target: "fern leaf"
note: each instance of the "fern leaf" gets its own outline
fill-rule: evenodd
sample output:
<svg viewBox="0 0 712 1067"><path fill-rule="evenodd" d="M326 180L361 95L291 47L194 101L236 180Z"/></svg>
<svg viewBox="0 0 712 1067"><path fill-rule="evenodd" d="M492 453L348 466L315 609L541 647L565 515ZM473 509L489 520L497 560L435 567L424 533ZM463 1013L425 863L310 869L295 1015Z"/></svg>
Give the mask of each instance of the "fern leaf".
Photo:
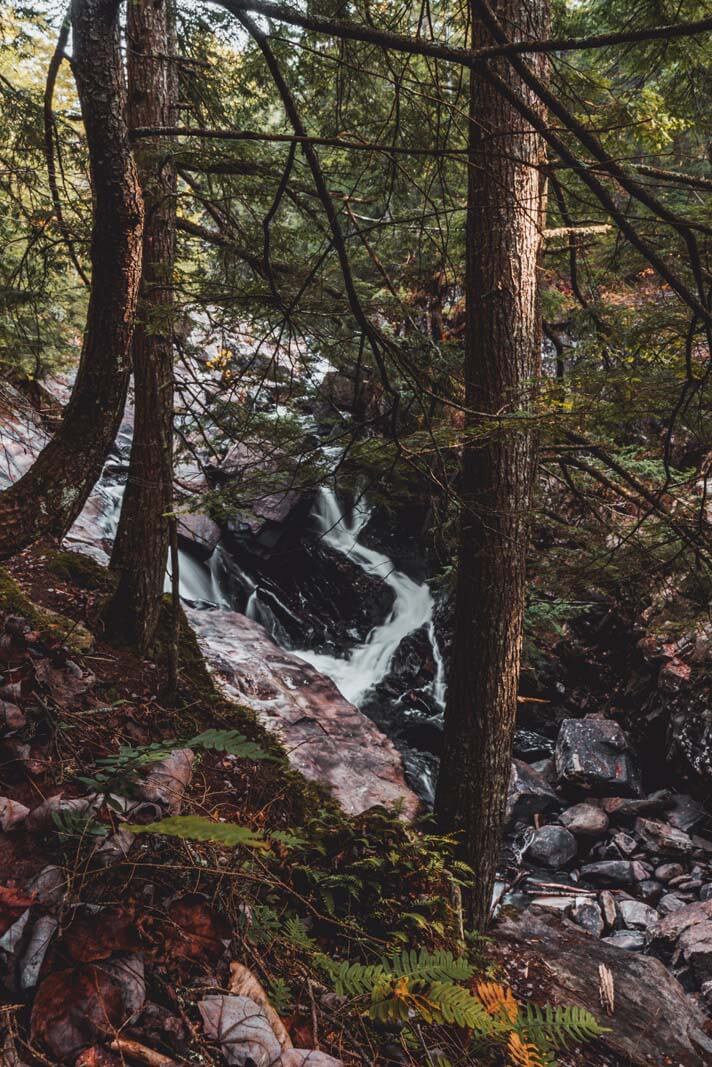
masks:
<svg viewBox="0 0 712 1067"><path fill-rule="evenodd" d="M517 1021L519 1006L514 997L511 989L498 983L484 982L476 984L476 993L490 1015L499 1016L513 1024Z"/></svg>
<svg viewBox="0 0 712 1067"><path fill-rule="evenodd" d="M551 1006L541 1007L528 1003L521 1014L517 1029L540 1046L550 1046L557 1049L566 1049L571 1044L580 1044L600 1036L607 1031L590 1012L578 1006Z"/></svg>
<svg viewBox="0 0 712 1067"><path fill-rule="evenodd" d="M265 849L269 847L261 833L236 824L215 822L203 817L189 815L185 816L172 816L156 822L145 824L127 824L125 828L136 834L148 833L175 837L183 840L206 841L231 847L240 845L258 849Z"/></svg>
<svg viewBox="0 0 712 1067"><path fill-rule="evenodd" d="M447 982L434 982L426 990L427 996L435 1008L435 1021L448 1023L472 1030L480 1037L487 1038L506 1033L511 1029L510 1024L489 1014L480 1000L467 989Z"/></svg>
<svg viewBox="0 0 712 1067"><path fill-rule="evenodd" d="M510 1063L513 1067L547 1067L546 1060L542 1059L539 1049L532 1043L524 1041L517 1032L513 1031L509 1035L507 1046L507 1050Z"/></svg>
<svg viewBox="0 0 712 1067"><path fill-rule="evenodd" d="M242 758L254 760L276 760L277 757L266 752L254 742L249 740L237 730L225 730L209 729L182 743L187 747L194 748L198 747L222 752Z"/></svg>

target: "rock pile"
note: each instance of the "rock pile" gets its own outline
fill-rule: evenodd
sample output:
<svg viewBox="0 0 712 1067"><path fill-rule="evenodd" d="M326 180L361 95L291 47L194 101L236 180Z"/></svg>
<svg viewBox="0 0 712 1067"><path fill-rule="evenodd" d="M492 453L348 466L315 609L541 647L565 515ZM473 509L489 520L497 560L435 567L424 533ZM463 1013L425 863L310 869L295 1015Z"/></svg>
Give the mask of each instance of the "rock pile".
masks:
<svg viewBox="0 0 712 1067"><path fill-rule="evenodd" d="M530 764L514 759L508 798L509 849L521 868L511 882L509 900L534 904L564 915L591 936L617 948L648 953L664 962L688 992L699 992L707 1007L712 1007L712 837L705 834L706 812L691 796L664 789L645 796L627 738L619 724L596 714L580 720L563 720L552 758Z"/></svg>

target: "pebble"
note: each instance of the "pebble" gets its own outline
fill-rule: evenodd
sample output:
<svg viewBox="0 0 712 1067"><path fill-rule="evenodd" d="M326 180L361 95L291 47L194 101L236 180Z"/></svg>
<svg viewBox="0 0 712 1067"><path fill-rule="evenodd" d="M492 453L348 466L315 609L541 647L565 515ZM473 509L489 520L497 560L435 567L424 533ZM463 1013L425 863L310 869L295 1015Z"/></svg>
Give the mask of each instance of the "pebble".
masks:
<svg viewBox="0 0 712 1067"><path fill-rule="evenodd" d="M572 909L571 916L574 921L594 937L600 938L604 931L605 925L601 907L594 901L584 901L576 904Z"/></svg>
<svg viewBox="0 0 712 1067"><path fill-rule="evenodd" d="M668 893L662 897L657 906L658 914L665 916L686 906L686 902L678 896L674 894Z"/></svg>

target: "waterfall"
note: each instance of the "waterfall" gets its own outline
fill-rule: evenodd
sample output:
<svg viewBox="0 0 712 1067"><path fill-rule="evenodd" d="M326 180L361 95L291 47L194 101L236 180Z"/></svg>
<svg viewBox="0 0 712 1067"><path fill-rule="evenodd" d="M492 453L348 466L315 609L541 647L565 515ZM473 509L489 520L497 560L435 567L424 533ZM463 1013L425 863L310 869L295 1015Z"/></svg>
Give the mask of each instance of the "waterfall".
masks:
<svg viewBox="0 0 712 1067"><path fill-rule="evenodd" d="M342 512L335 493L331 488L321 487L312 513L321 536L330 547L346 556L369 575L380 578L393 590L395 597L393 606L386 620L370 632L365 642L351 649L346 657L336 657L304 650L295 650L295 654L332 679L345 697L358 706L369 691L386 676L394 655L403 639L425 625L432 641L436 665L442 662L432 626L433 600L428 584L416 582L395 568L391 560L385 555L360 543L358 537L370 517L371 510L360 502L354 507L350 519ZM444 693L443 671L437 669L436 676L437 689ZM433 695L438 699L434 683Z"/></svg>

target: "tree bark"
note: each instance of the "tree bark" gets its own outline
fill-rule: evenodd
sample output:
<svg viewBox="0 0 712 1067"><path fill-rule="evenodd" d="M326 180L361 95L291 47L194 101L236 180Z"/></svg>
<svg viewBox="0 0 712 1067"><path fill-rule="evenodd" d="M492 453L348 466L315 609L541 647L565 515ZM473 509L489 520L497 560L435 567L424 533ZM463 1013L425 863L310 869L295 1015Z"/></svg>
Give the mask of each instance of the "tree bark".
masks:
<svg viewBox="0 0 712 1067"><path fill-rule="evenodd" d="M104 616L113 635L147 650L153 639L158 620L166 570L169 534L168 516L172 506L173 449L173 275L176 233L176 172L165 143L157 137L140 141L136 148L136 160L146 211L143 245L143 272L138 315L132 346L135 394L135 421L128 479L110 566L118 574L118 583ZM129 127L169 127L175 123L178 97L172 0L137 0L128 5L128 30Z"/></svg>
<svg viewBox="0 0 712 1067"><path fill-rule="evenodd" d="M130 346L140 278L143 207L129 142L125 116L126 99L120 51L118 0L73 0L71 12L73 36L73 66L88 144L94 206L91 248L92 282L83 347L75 384L60 427L27 473L0 496L0 558L5 558L44 536L63 537L81 511L115 438L123 411L130 370Z"/></svg>
<svg viewBox="0 0 712 1067"><path fill-rule="evenodd" d="M543 140L491 83L473 69L470 82L467 244L465 371L469 438L463 453L460 532L453 655L446 712L444 742L435 807L441 829L459 834L463 858L474 868L474 881L467 904L470 919L478 930L487 925L497 864L510 770L523 623L528 515L535 471L536 442L531 425L499 424L498 417L524 413L531 408L540 367L541 335L537 273L544 194L538 168L543 160ZM498 0L496 13L517 40L545 37L548 24L547 0ZM497 60L496 70L541 115L541 105L504 60ZM490 40L477 15L477 1L472 0L472 49L484 48ZM547 60L540 56L537 62L541 73Z"/></svg>

